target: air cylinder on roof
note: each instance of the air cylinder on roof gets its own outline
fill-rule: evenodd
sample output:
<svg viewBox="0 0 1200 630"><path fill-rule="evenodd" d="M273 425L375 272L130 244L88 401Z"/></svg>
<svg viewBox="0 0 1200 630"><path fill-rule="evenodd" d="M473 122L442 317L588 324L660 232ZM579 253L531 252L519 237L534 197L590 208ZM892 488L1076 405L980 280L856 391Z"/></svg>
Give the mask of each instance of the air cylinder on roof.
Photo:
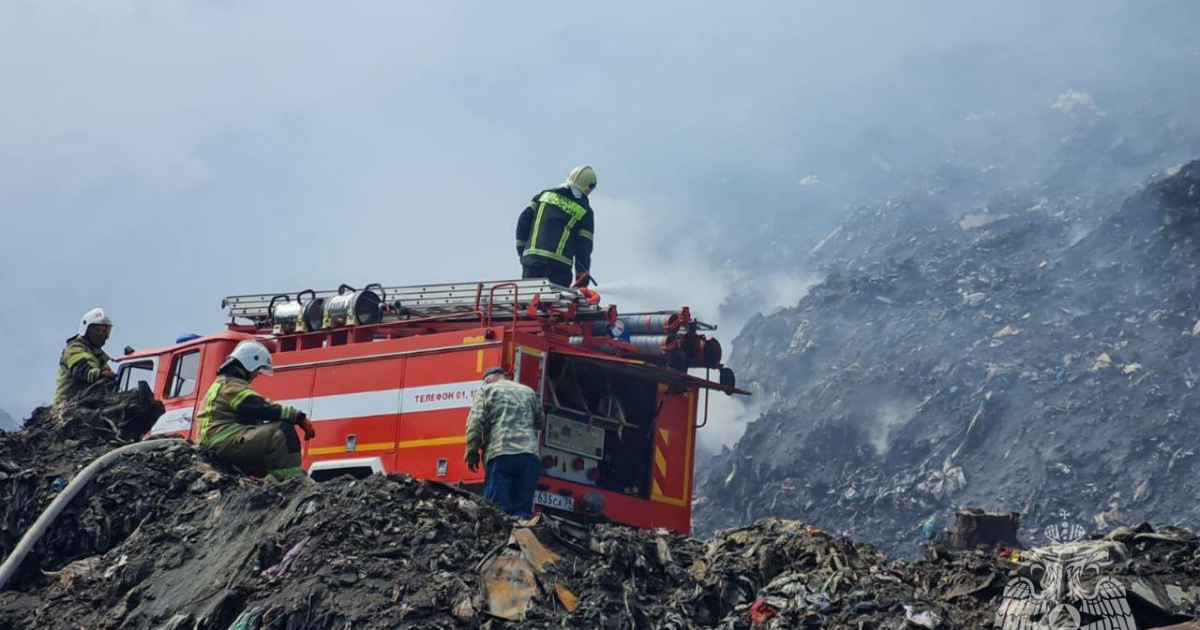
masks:
<svg viewBox="0 0 1200 630"><path fill-rule="evenodd" d="M287 334L321 329L323 319L323 299L317 298L314 291L306 290L298 293L294 301L288 296L283 294L273 297L268 308L269 318L276 334Z"/></svg>
<svg viewBox="0 0 1200 630"><path fill-rule="evenodd" d="M338 294L325 300L324 309L324 328L332 328L346 326L376 324L382 319L382 303L385 298L383 289L381 285L373 283L360 290L344 284L339 287Z"/></svg>

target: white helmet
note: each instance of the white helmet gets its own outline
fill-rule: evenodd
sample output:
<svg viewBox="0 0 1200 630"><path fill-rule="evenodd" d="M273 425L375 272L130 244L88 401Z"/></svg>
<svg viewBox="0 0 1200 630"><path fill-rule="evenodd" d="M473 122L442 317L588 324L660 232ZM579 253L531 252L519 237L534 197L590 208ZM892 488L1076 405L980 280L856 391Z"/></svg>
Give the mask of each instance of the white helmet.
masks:
<svg viewBox="0 0 1200 630"><path fill-rule="evenodd" d="M569 174L565 183L572 186L582 191L585 195L589 195L595 189L597 182L595 170L590 166L582 165L574 168Z"/></svg>
<svg viewBox="0 0 1200 630"><path fill-rule="evenodd" d="M244 340L239 343L221 366L223 368L235 360L239 362L244 369L252 375L257 370L263 374L269 376L273 374L273 368L269 351L263 344L255 340Z"/></svg>
<svg viewBox="0 0 1200 630"><path fill-rule="evenodd" d="M94 324L112 326L112 321L104 312L101 308L97 307L86 312L82 317L78 332L79 337L86 336L88 327Z"/></svg>

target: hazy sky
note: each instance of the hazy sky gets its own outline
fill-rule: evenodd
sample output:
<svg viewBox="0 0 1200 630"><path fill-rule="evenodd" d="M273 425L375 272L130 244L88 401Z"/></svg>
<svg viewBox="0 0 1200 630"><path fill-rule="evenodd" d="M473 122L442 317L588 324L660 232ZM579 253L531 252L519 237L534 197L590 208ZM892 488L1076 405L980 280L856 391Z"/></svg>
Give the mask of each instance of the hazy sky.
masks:
<svg viewBox="0 0 1200 630"><path fill-rule="evenodd" d="M218 302L226 294L380 282L391 284L511 277L519 273L511 235L516 216L531 194L561 181L572 165L590 162L598 171L596 274L633 300L655 295L663 308L684 302L712 310L727 290L720 244L733 230L775 216L804 212L802 179L820 173L819 148L838 145L838 133L818 134L810 120L828 121L842 107L861 110L857 91L911 55L1032 37L1060 64L1070 66L1080 39L1114 47L1122 26L1112 0L960 2L931 0L609 3L398 2L19 0L0 3L0 265L1 325L10 337L0 367L0 406L20 416L49 398L59 351L84 310L103 305L116 321L111 347L166 345L179 333L216 331L224 322Z"/></svg>

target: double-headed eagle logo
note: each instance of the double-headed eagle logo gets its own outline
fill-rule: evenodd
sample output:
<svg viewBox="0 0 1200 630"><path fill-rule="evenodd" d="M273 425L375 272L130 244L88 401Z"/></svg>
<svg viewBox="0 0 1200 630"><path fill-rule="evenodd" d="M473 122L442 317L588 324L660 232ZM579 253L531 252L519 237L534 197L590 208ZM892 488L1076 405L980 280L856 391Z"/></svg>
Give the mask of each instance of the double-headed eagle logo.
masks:
<svg viewBox="0 0 1200 630"><path fill-rule="evenodd" d="M1046 527L1043 533L1054 543L1045 547L1020 552L1015 559L1021 566L1021 576L1010 581L1005 587L994 627L1001 630L1137 630L1127 599L1124 585L1112 578L1103 575L1106 568L1124 558L1124 547L1119 543L1108 541L1083 541L1086 531L1081 525L1070 521L1069 514L1060 513L1061 520Z"/></svg>

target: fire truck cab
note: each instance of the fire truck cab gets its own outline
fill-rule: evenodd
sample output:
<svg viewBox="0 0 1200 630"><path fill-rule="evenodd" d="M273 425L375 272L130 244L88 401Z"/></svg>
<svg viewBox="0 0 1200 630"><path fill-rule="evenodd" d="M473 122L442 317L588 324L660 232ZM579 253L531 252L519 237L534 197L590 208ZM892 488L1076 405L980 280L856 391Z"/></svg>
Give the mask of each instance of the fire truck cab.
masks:
<svg viewBox="0 0 1200 630"><path fill-rule="evenodd" d="M303 466L314 479L395 472L477 488L483 484L483 472L469 472L464 462L466 419L484 370L497 365L541 395L547 416L540 434L542 474L535 502L540 508L643 527L663 527L689 534L696 432L706 411L708 390L744 394L721 361L720 344L700 333L714 328L692 319L689 309L622 315L612 306L602 307L593 292L554 285L542 279L409 287L368 287L227 297L222 304L231 319L226 332L182 338L169 347L132 352L119 359L118 383L124 389L146 380L167 409L150 433L197 439L196 412L219 367L238 342L252 337L265 343L272 352L275 376L256 379L253 387L268 398L302 409L315 423L317 438L304 444ZM689 367L717 371L717 382L688 374Z"/></svg>

